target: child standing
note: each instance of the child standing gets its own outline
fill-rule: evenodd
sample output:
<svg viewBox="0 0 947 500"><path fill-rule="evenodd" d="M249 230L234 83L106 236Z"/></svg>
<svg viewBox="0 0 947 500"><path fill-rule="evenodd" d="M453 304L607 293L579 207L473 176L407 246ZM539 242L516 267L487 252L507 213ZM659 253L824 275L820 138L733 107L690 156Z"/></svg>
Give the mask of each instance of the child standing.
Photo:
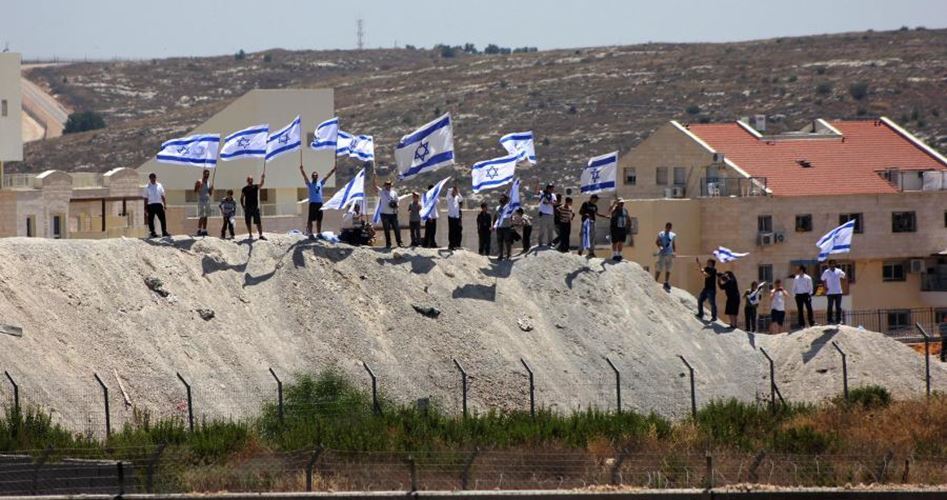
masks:
<svg viewBox="0 0 947 500"><path fill-rule="evenodd" d="M575 215L572 206L573 201L571 197L567 197L564 204L558 207L557 214L559 235L558 246L558 250L564 253L569 251L570 247L571 223Z"/></svg>
<svg viewBox="0 0 947 500"><path fill-rule="evenodd" d="M532 228L531 219L525 212L523 208L518 208L515 212L513 218L513 225L516 230L518 230L522 240L522 255L529 251L530 245L530 240Z"/></svg>
<svg viewBox="0 0 947 500"><path fill-rule="evenodd" d="M236 209L236 203L233 197L233 190L228 190L226 196L219 205L223 219L223 224L221 230L221 238L226 240L226 233L229 227L230 238L234 240L234 221Z"/></svg>
<svg viewBox="0 0 947 500"><path fill-rule="evenodd" d="M489 212L487 203L481 203L480 208L481 209L477 216L476 220L479 244L478 247L478 251L479 255L490 256L492 220L490 212Z"/></svg>
<svg viewBox="0 0 947 500"><path fill-rule="evenodd" d="M420 214L421 206L419 200L419 194L416 192L412 192L412 200L408 207L409 215L409 223L410 245L412 247L416 247L422 244L420 228L421 228L421 221Z"/></svg>
<svg viewBox="0 0 947 500"><path fill-rule="evenodd" d="M774 288L771 293L771 315L770 334L782 333L785 318L785 304L788 294L782 286L782 280L776 280L774 283Z"/></svg>

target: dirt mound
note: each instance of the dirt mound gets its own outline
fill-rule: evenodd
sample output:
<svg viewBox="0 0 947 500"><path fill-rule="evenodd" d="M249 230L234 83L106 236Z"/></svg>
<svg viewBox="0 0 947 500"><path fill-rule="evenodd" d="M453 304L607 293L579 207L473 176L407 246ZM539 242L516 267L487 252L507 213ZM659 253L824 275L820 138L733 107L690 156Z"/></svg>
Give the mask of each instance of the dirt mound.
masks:
<svg viewBox="0 0 947 500"><path fill-rule="evenodd" d="M362 362L372 367L384 392L402 402L430 396L452 411L460 409L460 379L450 359L457 358L469 372L471 408L528 408L527 377L519 359L524 357L535 373L538 405L567 409L589 406L614 407L614 377L604 358L608 357L621 369L624 406L676 417L689 412L689 387L680 353L696 368L698 401L730 397L752 400L769 394L768 368L757 348L763 344L779 363L777 379L786 398L814 400L840 393L837 358L820 329L769 338L706 324L693 317L694 298L680 289L665 294L637 264L607 262L544 250L500 265L472 253L418 249L391 252L331 245L290 236L273 236L271 241L246 243L180 238L169 244L123 239L97 241L22 239L0 239L0 322L23 326L24 337L0 336L0 365L18 381L24 403L43 404L72 426L99 426L101 395L92 375L95 371L110 385L114 424L130 419L133 411L123 403L122 389L135 407L159 414L185 412L184 389L174 374L179 373L193 386L196 415L239 416L256 413L262 400L276 397L270 366L287 381L293 372L313 372L333 365L369 386ZM853 386L872 381L903 395L922 392L922 359L908 348L875 333L842 328L834 337L848 350ZM936 364L935 383L947 381L944 370ZM9 385L0 390L8 401Z"/></svg>

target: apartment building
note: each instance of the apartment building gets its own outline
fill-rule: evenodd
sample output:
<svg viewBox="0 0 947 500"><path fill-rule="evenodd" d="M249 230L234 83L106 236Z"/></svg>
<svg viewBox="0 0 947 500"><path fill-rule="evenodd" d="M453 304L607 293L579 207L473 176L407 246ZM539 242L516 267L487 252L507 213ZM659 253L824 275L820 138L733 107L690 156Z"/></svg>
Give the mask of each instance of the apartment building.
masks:
<svg viewBox="0 0 947 500"><path fill-rule="evenodd" d="M16 53L0 53L0 184L2 184L4 162L22 161L23 157L21 105L21 94L20 55Z"/></svg>
<svg viewBox="0 0 947 500"><path fill-rule="evenodd" d="M694 259L706 260L719 245L751 255L719 267L735 271L742 288L757 280L770 282L781 277L789 288L793 269L805 264L816 281L821 273L816 241L829 230L853 218L857 222L851 253L835 256L849 277L842 303L850 322L885 330L909 329L922 316L929 325L947 320L947 159L886 117L874 120L854 121L815 120L801 131L768 135L744 122L686 125L672 121L658 130L620 160L618 196L625 197L634 220L634 242L625 255L650 269L654 267L655 236L670 221L678 237L678 251L671 283L697 293L703 284ZM817 309L824 308L826 298L819 296L813 302ZM872 311L872 317L861 317L861 311Z"/></svg>

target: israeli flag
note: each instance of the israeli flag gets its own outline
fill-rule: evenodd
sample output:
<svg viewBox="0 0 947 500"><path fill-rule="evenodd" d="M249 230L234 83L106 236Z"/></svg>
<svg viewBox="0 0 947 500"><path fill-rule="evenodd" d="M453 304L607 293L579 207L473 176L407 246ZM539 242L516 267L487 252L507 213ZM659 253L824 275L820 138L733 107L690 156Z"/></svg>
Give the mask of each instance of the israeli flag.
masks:
<svg viewBox="0 0 947 500"><path fill-rule="evenodd" d="M317 125L314 134L312 142L310 144L310 148L317 151L324 150L329 150L333 151L337 150L337 146L339 131L339 121L338 116Z"/></svg>
<svg viewBox="0 0 947 500"><path fill-rule="evenodd" d="M719 262L724 263L731 262L743 257L749 255L749 253L744 253L734 252L726 247L720 246L716 250L712 252L714 256Z"/></svg>
<svg viewBox="0 0 947 500"><path fill-rule="evenodd" d="M399 179L405 180L427 171L433 171L441 167L454 164L454 149L451 118L449 112L410 134L403 136L396 147L395 156L399 174Z"/></svg>
<svg viewBox="0 0 947 500"><path fill-rule="evenodd" d="M298 150L301 145L301 123L300 118L298 115L290 124L269 136L267 142L265 160L267 162L283 154Z"/></svg>
<svg viewBox="0 0 947 500"><path fill-rule="evenodd" d="M348 145L348 156L363 161L375 161L373 136L363 135L353 136Z"/></svg>
<svg viewBox="0 0 947 500"><path fill-rule="evenodd" d="M443 179L422 195L422 205L420 215L422 220L426 220L431 213L436 209L441 193L444 189L445 184L451 179L448 177Z"/></svg>
<svg viewBox="0 0 947 500"><path fill-rule="evenodd" d="M593 243L591 236L592 230L594 226L594 218L588 218L582 222L582 226L581 231L582 235L581 248L584 250L593 249Z"/></svg>
<svg viewBox="0 0 947 500"><path fill-rule="evenodd" d="M618 152L616 151L611 153L594 157L589 160L588 165L581 174L580 181L580 192L587 194L592 194L607 191L614 191L616 187Z"/></svg>
<svg viewBox="0 0 947 500"><path fill-rule="evenodd" d="M226 137L220 151L220 159L224 161L228 161L246 157L261 158L265 156L266 150L266 145L269 128L268 123L251 127L232 133Z"/></svg>
<svg viewBox="0 0 947 500"><path fill-rule="evenodd" d="M820 249L818 257L819 262L825 261L830 254L843 253L848 253L851 249L851 242L854 232L855 224L855 220L853 219L835 228L822 237L816 244Z"/></svg>
<svg viewBox="0 0 947 500"><path fill-rule="evenodd" d="M494 228L499 227L501 222L507 218L512 217L516 210L521 207L520 192L520 186L521 182L520 179L515 179L512 183L508 197L509 197L509 201L503 212L494 224Z"/></svg>
<svg viewBox="0 0 947 500"><path fill-rule="evenodd" d="M341 157L348 156L351 151L351 143L354 137L353 135L341 130L338 130L337 135L337 139L336 156Z"/></svg>
<svg viewBox="0 0 947 500"><path fill-rule="evenodd" d="M341 189L336 192L323 206L320 210L341 210L346 208L351 204L365 198L364 184L365 180L365 169L362 169Z"/></svg>
<svg viewBox="0 0 947 500"><path fill-rule="evenodd" d="M525 156L525 152L521 152L502 157L476 163L471 167L472 183L472 190L476 193L486 189L497 187L510 183L514 177L516 163Z"/></svg>
<svg viewBox="0 0 947 500"><path fill-rule="evenodd" d="M177 139L170 140L163 143L156 157L157 162L209 168L215 168L217 161L217 155L220 142L220 134L199 134Z"/></svg>
<svg viewBox="0 0 947 500"><path fill-rule="evenodd" d="M517 154L521 152L525 154L524 157L531 165L535 165L537 161L535 150L534 138L532 130L525 132L513 133L505 135L500 139L500 143L508 152L511 155Z"/></svg>

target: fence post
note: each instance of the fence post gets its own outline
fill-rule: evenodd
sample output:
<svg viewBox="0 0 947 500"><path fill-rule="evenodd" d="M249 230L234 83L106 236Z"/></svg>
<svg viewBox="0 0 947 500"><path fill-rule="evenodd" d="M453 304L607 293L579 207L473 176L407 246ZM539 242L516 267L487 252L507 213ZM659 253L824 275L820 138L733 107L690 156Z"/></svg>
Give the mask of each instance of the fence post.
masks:
<svg viewBox="0 0 947 500"><path fill-rule="evenodd" d="M832 341L832 344L842 357L843 391L844 398L847 402L849 399L848 377L847 366L847 358L846 354L839 346L835 341Z"/></svg>
<svg viewBox="0 0 947 500"><path fill-rule="evenodd" d="M463 417L467 418L468 414L468 394L467 373L458 361L454 358L452 358L453 363L458 370L461 374L462 388L462 405Z"/></svg>
<svg viewBox="0 0 947 500"><path fill-rule="evenodd" d="M371 378L372 390L373 412L377 415L381 415L381 408L378 400L377 389L377 379L372 369L363 361L362 364L364 368L367 372Z"/></svg>
<svg viewBox="0 0 947 500"><path fill-rule="evenodd" d="M930 337L924 328L917 321L915 324L916 327L924 337L925 355L925 375L926 395L929 400L931 393L930 359Z"/></svg>
<svg viewBox="0 0 947 500"><path fill-rule="evenodd" d="M694 369L682 355L677 355L682 361L688 369L690 374L690 389L691 401L692 417L696 419L697 415L696 392L695 382Z"/></svg>
<svg viewBox="0 0 947 500"><path fill-rule="evenodd" d="M117 475L118 489L117 498L121 498L125 493L124 486L125 480L125 476L123 463L120 459L117 464Z"/></svg>
<svg viewBox="0 0 947 500"><path fill-rule="evenodd" d="M461 480L461 490L468 490L469 484L470 472L474 462L480 451L479 447L475 447L474 451L471 454L466 461L464 467L462 471Z"/></svg>
<svg viewBox="0 0 947 500"><path fill-rule="evenodd" d="M617 414L622 414L621 384L621 377L620 372L607 356L605 359L606 361L613 371L615 375L616 385Z"/></svg>
<svg viewBox="0 0 947 500"><path fill-rule="evenodd" d="M14 408L18 414L20 409L19 391L18 384L14 380L10 374L5 369L4 373L6 377L9 381L13 388L14 402Z"/></svg>
<svg viewBox="0 0 947 500"><path fill-rule="evenodd" d="M706 456L706 472L705 483L706 489L711 490L714 488L714 475L713 460L712 456L709 452Z"/></svg>
<svg viewBox="0 0 947 500"><path fill-rule="evenodd" d="M274 370L270 366L269 371L277 383L278 401L278 418L281 425L284 423L284 412L283 389L282 382L276 374Z"/></svg>
<svg viewBox="0 0 947 500"><path fill-rule="evenodd" d="M771 390L771 397L770 404L772 413L775 413L776 409L776 390L775 371L774 362L765 350L760 346L760 351L768 361L769 365L770 372Z"/></svg>
<svg viewBox="0 0 947 500"><path fill-rule="evenodd" d="M146 493L153 493L153 480L155 468L166 446L166 443L161 443L157 448L146 466Z"/></svg>
<svg viewBox="0 0 947 500"><path fill-rule="evenodd" d="M313 485L313 472L315 464L319 457L323 453L323 449L320 445L313 450L313 451L307 464L306 469L306 491L311 493Z"/></svg>
<svg viewBox="0 0 947 500"><path fill-rule="evenodd" d="M407 458L407 464L409 468L410 480L411 488L410 493L418 492L417 481L417 477L416 462L413 456L409 455Z"/></svg>
<svg viewBox="0 0 947 500"><path fill-rule="evenodd" d="M194 421L193 414L192 393L190 384L183 378L179 372L175 372L177 377L184 385L186 389L187 400L188 406L188 415L189 429L192 434L194 431Z"/></svg>
<svg viewBox="0 0 947 500"><path fill-rule="evenodd" d="M94 372L94 377L100 386L103 392L104 402L105 421L106 433L106 439L110 438L111 432L110 410L109 401L109 393L108 388L101 379L98 374Z"/></svg>
<svg viewBox="0 0 947 500"><path fill-rule="evenodd" d="M534 376L533 372L530 367L523 358L520 358L521 363L528 372L529 384L530 408L530 414L534 419L536 415L535 410L535 393Z"/></svg>

